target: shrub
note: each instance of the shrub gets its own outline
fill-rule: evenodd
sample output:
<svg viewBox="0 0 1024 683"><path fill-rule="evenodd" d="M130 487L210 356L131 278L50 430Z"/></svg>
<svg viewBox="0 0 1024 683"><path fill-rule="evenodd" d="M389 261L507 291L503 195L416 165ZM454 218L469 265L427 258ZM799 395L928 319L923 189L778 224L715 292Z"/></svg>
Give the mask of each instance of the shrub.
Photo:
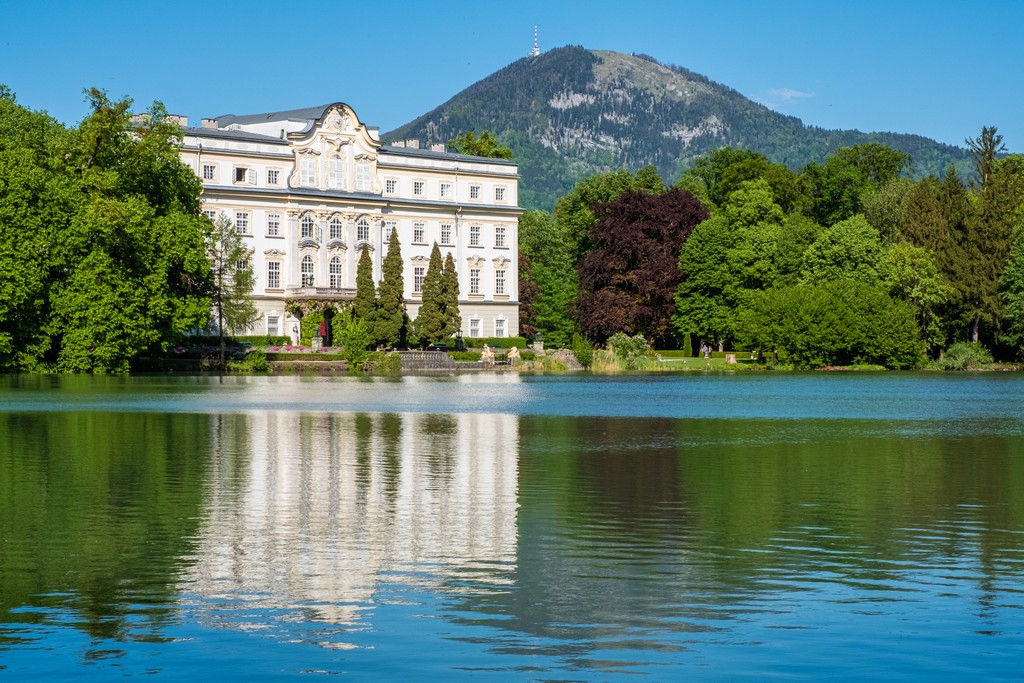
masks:
<svg viewBox="0 0 1024 683"><path fill-rule="evenodd" d="M625 363L627 368L635 368L639 364L639 360L647 356L649 350L647 342L643 335L638 334L631 337L622 332L619 332L608 339L608 347L613 351L616 358Z"/></svg>
<svg viewBox="0 0 1024 683"><path fill-rule="evenodd" d="M458 351L448 352L450 357L451 356L453 360L460 362L476 362L480 360L482 356L481 352L469 351L460 352Z"/></svg>
<svg viewBox="0 0 1024 683"><path fill-rule="evenodd" d="M267 354L261 349L257 348L249 351L245 358L245 365L248 370L256 372L266 372L269 368L267 361Z"/></svg>
<svg viewBox="0 0 1024 683"><path fill-rule="evenodd" d="M952 371L962 371L977 370L994 362L991 353L980 343L961 342L952 345L947 349L942 360L938 364L941 369Z"/></svg>
<svg viewBox="0 0 1024 683"><path fill-rule="evenodd" d="M510 348L514 346L520 349L525 349L527 345L527 341L524 337L519 336L515 337L464 337L463 340L467 348L482 348L484 344L493 347Z"/></svg>
<svg viewBox="0 0 1024 683"><path fill-rule="evenodd" d="M590 341L585 337L578 333L574 333L572 339L572 350L578 362L585 368L589 368L593 361L593 347Z"/></svg>

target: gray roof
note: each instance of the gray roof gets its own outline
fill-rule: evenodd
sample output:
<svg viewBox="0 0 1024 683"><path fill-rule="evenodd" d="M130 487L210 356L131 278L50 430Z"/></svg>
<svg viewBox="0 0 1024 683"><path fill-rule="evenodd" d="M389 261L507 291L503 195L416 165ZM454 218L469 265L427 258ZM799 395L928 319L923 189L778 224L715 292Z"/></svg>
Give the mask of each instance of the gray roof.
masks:
<svg viewBox="0 0 1024 683"><path fill-rule="evenodd" d="M303 122L322 118L323 114L331 107L337 104L345 104L340 102L333 102L327 104L293 110L245 115L224 114L215 118L219 127L224 127L234 124L245 125L277 121L286 121Z"/></svg>
<svg viewBox="0 0 1024 683"><path fill-rule="evenodd" d="M451 160L463 160L481 163L489 163L512 166L516 166L517 162L513 160L462 154L447 151L443 152L420 148L396 146L392 144L386 144L381 147L381 152L394 155L435 158Z"/></svg>
<svg viewBox="0 0 1024 683"><path fill-rule="evenodd" d="M256 142L268 144L288 145L288 142L277 136L273 136L255 133L239 130L223 130L215 128L200 128L192 127L184 129L184 134L198 137L232 139Z"/></svg>

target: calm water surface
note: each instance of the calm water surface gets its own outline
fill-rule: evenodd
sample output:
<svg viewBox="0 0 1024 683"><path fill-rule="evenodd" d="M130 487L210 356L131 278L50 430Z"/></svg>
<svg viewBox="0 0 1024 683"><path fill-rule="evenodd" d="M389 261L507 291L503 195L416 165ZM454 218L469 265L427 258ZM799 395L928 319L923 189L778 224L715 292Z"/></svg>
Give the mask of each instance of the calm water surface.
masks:
<svg viewBox="0 0 1024 683"><path fill-rule="evenodd" d="M1024 656L1024 376L887 373L570 378L491 375L399 379L268 377L0 377L0 679L49 680L134 677L273 680L334 675L377 680L493 678L497 680L746 679L1022 680Z"/></svg>

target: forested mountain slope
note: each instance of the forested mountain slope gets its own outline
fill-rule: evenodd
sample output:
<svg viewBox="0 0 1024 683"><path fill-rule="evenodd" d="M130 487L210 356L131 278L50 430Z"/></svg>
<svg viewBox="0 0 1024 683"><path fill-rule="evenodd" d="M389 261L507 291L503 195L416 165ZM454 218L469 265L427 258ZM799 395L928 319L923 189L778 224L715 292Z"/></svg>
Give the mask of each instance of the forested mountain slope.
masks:
<svg viewBox="0 0 1024 683"><path fill-rule="evenodd" d="M649 57L568 46L517 61L474 84L434 110L383 136L386 141L418 139L424 144L444 142L467 130L489 130L514 151L522 175L520 202L524 207L550 209L557 198L586 176L623 167L634 170L652 163L670 184L697 157L724 145L752 149L795 170L812 161L820 162L832 149L876 141L912 155L915 175L940 174L952 162L965 174L970 168L968 151L915 135L823 129L804 125L798 118L779 114L731 89L681 67L661 65Z"/></svg>

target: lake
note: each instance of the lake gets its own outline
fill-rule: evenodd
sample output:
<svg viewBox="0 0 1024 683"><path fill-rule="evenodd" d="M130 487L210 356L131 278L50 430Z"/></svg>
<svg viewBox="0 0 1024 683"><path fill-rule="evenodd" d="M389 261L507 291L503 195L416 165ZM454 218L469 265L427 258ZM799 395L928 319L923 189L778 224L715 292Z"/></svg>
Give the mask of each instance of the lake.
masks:
<svg viewBox="0 0 1024 683"><path fill-rule="evenodd" d="M358 680L605 680L884 679L1021 680L1024 654L1024 374L754 373L733 375L527 376L495 374L403 378L198 376L69 377L0 375L0 679L105 680L123 677L271 680L339 675Z"/></svg>

